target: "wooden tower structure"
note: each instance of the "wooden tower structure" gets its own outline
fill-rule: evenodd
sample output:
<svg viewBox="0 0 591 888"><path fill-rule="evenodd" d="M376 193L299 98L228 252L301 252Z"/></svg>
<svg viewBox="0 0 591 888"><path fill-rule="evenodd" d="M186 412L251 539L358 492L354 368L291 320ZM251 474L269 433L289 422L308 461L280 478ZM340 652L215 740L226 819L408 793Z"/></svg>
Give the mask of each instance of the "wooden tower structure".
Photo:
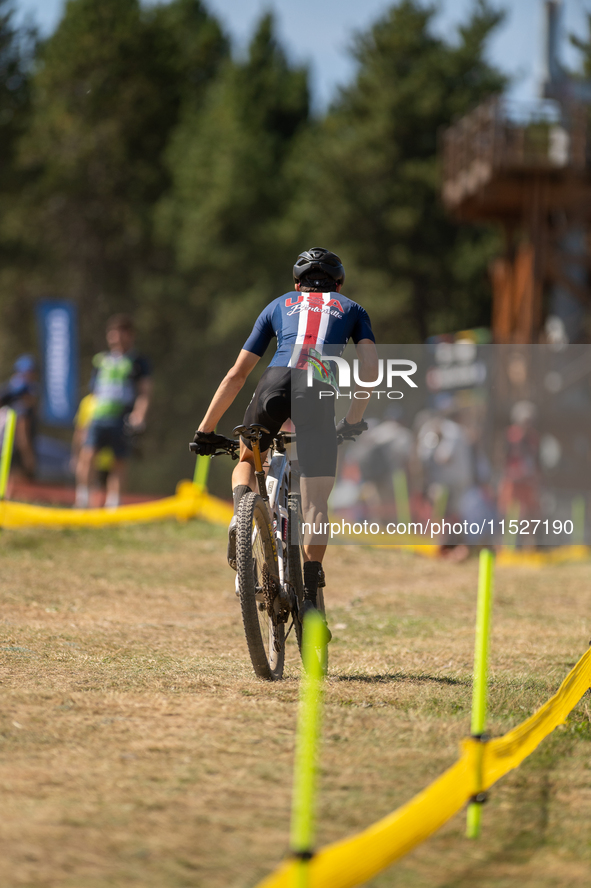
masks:
<svg viewBox="0 0 591 888"><path fill-rule="evenodd" d="M557 19L560 3L547 1L547 75L544 90L546 98L523 108L498 98L486 102L446 130L443 136L443 199L449 211L460 221L499 223L504 231L505 252L492 265L493 306L492 327L494 341L501 343L541 342L554 293L562 294L562 305L569 304L580 314L591 311L591 293L587 282L591 268L587 235L591 227L591 160L589 83L569 80L556 63ZM584 334L574 331L567 337L573 341L584 339Z"/></svg>

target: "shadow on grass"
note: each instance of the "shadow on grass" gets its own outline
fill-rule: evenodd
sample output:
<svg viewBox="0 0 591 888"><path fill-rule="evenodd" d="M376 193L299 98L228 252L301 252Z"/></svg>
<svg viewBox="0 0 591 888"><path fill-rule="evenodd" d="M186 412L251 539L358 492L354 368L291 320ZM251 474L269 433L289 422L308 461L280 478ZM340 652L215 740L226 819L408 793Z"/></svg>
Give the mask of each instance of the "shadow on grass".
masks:
<svg viewBox="0 0 591 888"><path fill-rule="evenodd" d="M339 675L334 677L339 681L348 682L358 682L372 684L395 682L422 683L430 683L444 685L453 685L470 687L472 683L470 679L461 679L448 676L438 676L421 673L417 674L400 672L373 675L355 674Z"/></svg>
<svg viewBox="0 0 591 888"><path fill-rule="evenodd" d="M538 884L534 871L523 871L521 878L515 871L515 880L510 883L501 879L507 868L527 865L539 851L552 843L549 827L554 819L553 829L556 825L557 811L552 814L551 807L556 804L556 788L554 774L561 761L570 759L576 742L572 735L557 735L553 734L513 776L513 796L505 796L502 817L500 808L492 809L487 829L496 831L491 841L498 841L497 847L486 851L480 860L473 861L451 877L437 884L438 888L469 888L488 879L487 884L519 884L524 886ZM557 884L584 884L566 880Z"/></svg>
<svg viewBox="0 0 591 888"><path fill-rule="evenodd" d="M499 872L506 871L507 867L515 867L526 866L548 842L548 834L549 810L552 792L549 774L543 774L536 792L528 800L530 809L525 812L512 811L508 830L499 848L487 852L482 859L471 864L444 881L438 884L438 888L467 888L492 876L496 885ZM526 871L522 875L523 881L515 874L519 882L515 881L510 884L532 885L535 875Z"/></svg>

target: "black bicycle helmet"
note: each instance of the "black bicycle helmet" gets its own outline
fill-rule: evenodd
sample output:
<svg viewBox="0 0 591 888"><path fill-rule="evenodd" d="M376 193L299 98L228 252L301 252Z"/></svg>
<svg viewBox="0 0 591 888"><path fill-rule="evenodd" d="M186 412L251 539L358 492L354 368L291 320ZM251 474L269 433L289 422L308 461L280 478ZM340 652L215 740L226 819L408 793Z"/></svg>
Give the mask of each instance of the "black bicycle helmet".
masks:
<svg viewBox="0 0 591 888"><path fill-rule="evenodd" d="M311 248L310 250L302 252L298 257L293 269L294 282L299 284L302 280L313 282L316 278L319 283L329 279L337 284L343 284L345 280L345 271L339 256L323 248Z"/></svg>

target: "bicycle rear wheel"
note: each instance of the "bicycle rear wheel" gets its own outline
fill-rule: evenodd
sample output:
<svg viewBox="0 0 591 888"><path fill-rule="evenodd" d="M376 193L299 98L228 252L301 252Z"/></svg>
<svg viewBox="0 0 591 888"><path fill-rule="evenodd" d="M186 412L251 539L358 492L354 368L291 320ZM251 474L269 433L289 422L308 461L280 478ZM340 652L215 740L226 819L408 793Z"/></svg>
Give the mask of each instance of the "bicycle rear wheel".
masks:
<svg viewBox="0 0 591 888"><path fill-rule="evenodd" d="M299 496L291 495L288 502L289 520L287 549L290 581L295 588L298 610L303 602L305 589L304 588L302 564L303 560L303 547L300 530L301 526L301 506ZM294 624L299 649L301 656L302 648L303 627L298 614L294 614ZM318 654L324 674L328 671L328 645L324 645ZM323 588L319 586L317 594L317 608L325 616L325 608Z"/></svg>
<svg viewBox="0 0 591 888"><path fill-rule="evenodd" d="M302 626L299 615L300 610L304 597L304 589L301 559L300 530L301 522L301 509L299 496L290 495L288 499L288 519L287 552L288 578L295 592L296 606L293 615L294 626L299 650L301 655L302 643Z"/></svg>
<svg viewBox="0 0 591 888"><path fill-rule="evenodd" d="M285 627L279 594L275 548L267 507L259 495L252 492L243 496L238 510L236 547L237 555L237 567L243 623L250 657L256 675L266 680L278 680L283 676L285 648Z"/></svg>

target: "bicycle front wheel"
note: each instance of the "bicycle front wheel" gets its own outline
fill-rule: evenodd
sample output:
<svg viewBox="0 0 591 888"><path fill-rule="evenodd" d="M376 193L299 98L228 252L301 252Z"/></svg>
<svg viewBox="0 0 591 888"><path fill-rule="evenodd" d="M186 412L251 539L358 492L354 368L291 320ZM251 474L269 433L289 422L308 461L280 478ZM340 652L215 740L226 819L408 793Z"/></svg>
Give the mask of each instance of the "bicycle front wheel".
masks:
<svg viewBox="0 0 591 888"><path fill-rule="evenodd" d="M252 492L243 496L238 510L236 543L237 567L243 623L250 657L256 675L265 680L278 680L283 676L285 649L285 627L279 605L276 552L266 504L258 494Z"/></svg>

